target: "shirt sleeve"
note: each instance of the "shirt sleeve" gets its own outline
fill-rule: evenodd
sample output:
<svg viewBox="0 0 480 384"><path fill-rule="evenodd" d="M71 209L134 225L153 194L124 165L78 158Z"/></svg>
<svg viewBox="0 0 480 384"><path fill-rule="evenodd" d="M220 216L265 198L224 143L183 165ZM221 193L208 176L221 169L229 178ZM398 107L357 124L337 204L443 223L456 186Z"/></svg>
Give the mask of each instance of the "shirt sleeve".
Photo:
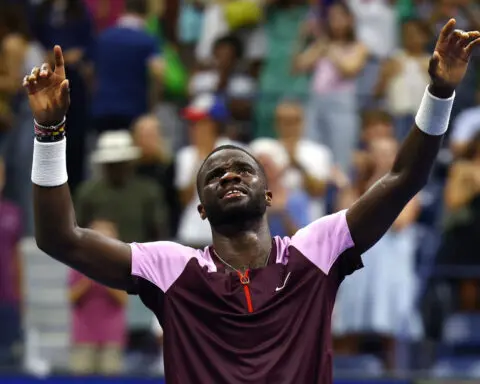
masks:
<svg viewBox="0 0 480 384"><path fill-rule="evenodd" d="M291 244L323 272L328 275L332 267L340 256L347 250L355 246L346 220L346 210L345 210L323 217L315 221L297 232L292 238ZM352 257L351 260L347 260L351 265L351 272L342 265L342 270L347 274L352 273L353 271L362 267L361 259Z"/></svg>
<svg viewBox="0 0 480 384"><path fill-rule="evenodd" d="M197 251L192 248L186 247L173 242L161 241L160 242L142 243L131 243L132 261L131 273L133 277L144 279L157 287L164 293L169 289L182 273L190 259L194 258Z"/></svg>

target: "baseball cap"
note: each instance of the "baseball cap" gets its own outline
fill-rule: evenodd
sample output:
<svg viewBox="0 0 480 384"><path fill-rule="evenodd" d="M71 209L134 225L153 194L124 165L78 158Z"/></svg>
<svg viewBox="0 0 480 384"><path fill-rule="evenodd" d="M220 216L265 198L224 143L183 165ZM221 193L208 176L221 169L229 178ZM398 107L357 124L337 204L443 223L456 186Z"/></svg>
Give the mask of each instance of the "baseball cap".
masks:
<svg viewBox="0 0 480 384"><path fill-rule="evenodd" d="M226 122L230 117L230 115L226 104L224 98L211 94L203 94L194 98L191 104L184 109L182 114L185 119L193 122L208 118L220 122Z"/></svg>

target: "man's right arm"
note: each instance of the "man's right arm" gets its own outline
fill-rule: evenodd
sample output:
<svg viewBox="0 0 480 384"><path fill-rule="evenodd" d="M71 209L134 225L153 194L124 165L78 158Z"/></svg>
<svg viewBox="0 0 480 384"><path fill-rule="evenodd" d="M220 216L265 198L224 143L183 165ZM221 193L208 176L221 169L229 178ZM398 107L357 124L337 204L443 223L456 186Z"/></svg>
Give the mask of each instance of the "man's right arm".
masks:
<svg viewBox="0 0 480 384"><path fill-rule="evenodd" d="M36 241L39 248L51 256L89 277L113 288L130 290L133 281L131 277L132 253L129 245L106 237L91 230L77 227L71 195L67 184L66 157L66 140L64 136L64 126L62 122L67 112L70 101L68 81L65 76L64 60L61 47L54 46L55 68L53 72L48 64L44 64L39 68L35 67L30 74L24 78L23 86L27 89L30 107L36 122L32 174Z"/></svg>

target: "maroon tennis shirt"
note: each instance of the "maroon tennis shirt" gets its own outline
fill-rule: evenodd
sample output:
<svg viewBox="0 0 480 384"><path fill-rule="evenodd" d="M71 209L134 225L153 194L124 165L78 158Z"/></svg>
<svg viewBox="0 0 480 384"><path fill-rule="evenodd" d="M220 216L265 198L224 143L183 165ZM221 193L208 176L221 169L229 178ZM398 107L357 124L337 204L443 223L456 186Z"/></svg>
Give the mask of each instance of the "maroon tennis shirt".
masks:
<svg viewBox="0 0 480 384"><path fill-rule="evenodd" d="M208 247L203 250L198 250L170 242L158 242L143 244L132 243L132 275L136 277L136 291L146 306L154 312L164 330L164 350L166 382L170 384L224 384L248 383L263 384L332 384L331 316L338 287L345 276L362 267L361 257L342 254L354 245L346 221L345 210L318 220L297 232L292 238L272 238L273 247L266 267L247 271L242 277L237 273L227 273Z"/></svg>

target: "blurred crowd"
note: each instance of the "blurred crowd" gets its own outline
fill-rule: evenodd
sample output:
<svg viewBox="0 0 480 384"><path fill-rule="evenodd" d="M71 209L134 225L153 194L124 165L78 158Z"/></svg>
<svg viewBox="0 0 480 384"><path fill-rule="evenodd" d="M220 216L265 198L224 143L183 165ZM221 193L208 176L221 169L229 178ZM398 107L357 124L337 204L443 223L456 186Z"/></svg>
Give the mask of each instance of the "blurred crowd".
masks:
<svg viewBox="0 0 480 384"><path fill-rule="evenodd" d="M30 175L33 143L32 119L21 79L35 66L51 61L53 44L62 46L71 92L71 104L67 118L69 184L75 202L78 224L130 243L170 239L195 247L205 247L211 240L210 228L197 213L196 173L203 159L218 145L235 144L249 149L264 166L274 199L268 215L272 236L290 236L314 219L347 207L390 169L401 141L406 138L429 80L428 65L438 31L449 18L455 17L459 29L480 29L480 4L472 0L15 0L0 0L0 263L0 362L11 362L18 357L24 301L21 289L24 285L21 240L33 236L33 212ZM477 54L461 87L457 91L451 127L429 185L411 201L382 240L364 255L364 270L346 279L340 289L332 321L338 355L376 354L389 371L398 365L398 340L441 340L443 323L451 313L475 313L480 310L480 117ZM163 332L136 298L101 286L72 270L67 281L71 315L71 369L78 373L120 373L126 366L121 359L134 353L155 356L150 364L156 365Z"/></svg>

